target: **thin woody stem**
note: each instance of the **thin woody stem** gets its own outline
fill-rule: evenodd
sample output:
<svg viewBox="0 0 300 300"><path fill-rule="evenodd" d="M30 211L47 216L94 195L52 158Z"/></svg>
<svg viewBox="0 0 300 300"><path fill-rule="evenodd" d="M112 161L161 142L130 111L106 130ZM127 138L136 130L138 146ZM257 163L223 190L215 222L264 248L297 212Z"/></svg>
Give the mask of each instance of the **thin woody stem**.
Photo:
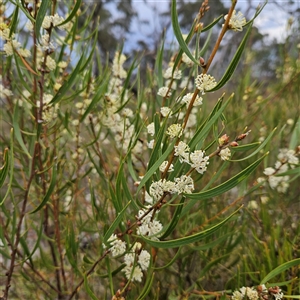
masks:
<svg viewBox="0 0 300 300"><path fill-rule="evenodd" d="M237 0L233 0L232 3L232 4L229 10L228 15L223 26L219 36L217 40L210 56L203 70L203 74L206 74L216 54L222 40L228 28L229 23L235 7L237 2Z"/></svg>

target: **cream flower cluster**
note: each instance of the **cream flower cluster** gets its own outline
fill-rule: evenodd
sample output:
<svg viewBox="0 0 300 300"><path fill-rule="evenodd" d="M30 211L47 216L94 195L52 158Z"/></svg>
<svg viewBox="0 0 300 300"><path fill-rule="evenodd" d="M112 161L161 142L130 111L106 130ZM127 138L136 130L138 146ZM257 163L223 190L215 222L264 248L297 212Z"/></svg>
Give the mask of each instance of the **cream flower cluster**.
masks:
<svg viewBox="0 0 300 300"><path fill-rule="evenodd" d="M138 211L138 218L141 219L139 227L137 229L137 234L143 236L147 236L147 237L152 239L157 240L157 236L160 231L161 231L163 227L160 221L156 219L156 214L154 220L153 217L153 211L147 214L146 214L149 208L150 210L151 206L152 205L149 205L144 208ZM158 211L156 211L157 215Z"/></svg>
<svg viewBox="0 0 300 300"><path fill-rule="evenodd" d="M245 299L254 300L258 300L258 292L252 287L243 287L238 291L236 291L233 293L232 300L240 300Z"/></svg>
<svg viewBox="0 0 300 300"><path fill-rule="evenodd" d="M219 157L220 155L221 159L225 161L225 160L229 160L231 156L231 152L229 148L228 147L223 149L219 152Z"/></svg>
<svg viewBox="0 0 300 300"><path fill-rule="evenodd" d="M186 193L192 193L194 189L194 182L192 178L190 176L182 175L183 176L174 179L174 181L169 181L165 179L161 179L152 183L150 186L149 191L150 196L152 197L155 202L161 199L162 196L166 193L174 194L179 193L177 194Z"/></svg>
<svg viewBox="0 0 300 300"><path fill-rule="evenodd" d="M110 245L109 251L110 250L111 252L113 257L115 257L124 254L126 250L126 243L118 238L116 235L117 234L112 234L108 240L107 241Z"/></svg>
<svg viewBox="0 0 300 300"><path fill-rule="evenodd" d="M20 55L25 58L30 56L31 54L29 50L22 48L20 43L15 39L15 35L13 32L10 36L10 30L8 26L4 23L0 23L0 39L1 39L6 42L5 43L3 47L3 49L6 55L11 57L16 50L19 54Z"/></svg>
<svg viewBox="0 0 300 300"><path fill-rule="evenodd" d="M186 104L188 107L192 99L193 95L193 93L189 93L185 95L182 99L183 102L186 103ZM193 104L193 106L198 106L202 105L203 98L198 96L199 95L197 95L195 100Z"/></svg>
<svg viewBox="0 0 300 300"><path fill-rule="evenodd" d="M190 153L190 149L188 145L184 142L180 141L177 146L174 147L174 155L179 157L179 161L182 163L184 162L190 164L192 168L194 168L198 173L202 174L207 170L207 166L209 163L209 156L205 156L205 152L201 150L194 150L196 151Z"/></svg>
<svg viewBox="0 0 300 300"><path fill-rule="evenodd" d="M140 250L142 246L140 243L135 243L131 250L131 252L127 253L124 257L125 267L123 270L125 273L125 275L128 280L141 282L142 281L143 273L142 271L146 271L148 269L150 262L151 256L148 251L144 250Z"/></svg>
<svg viewBox="0 0 300 300"><path fill-rule="evenodd" d="M103 109L100 114L100 118L102 125L106 126L110 130L118 148L126 152L135 133L135 130L130 119L133 115L133 111L128 108L124 108L119 111L120 107L129 100L130 95L128 90L124 90L123 81L127 77L127 73L123 66L123 65L127 58L123 53L116 52L113 60L112 67L112 75L109 82L108 86L108 90L105 96L103 105ZM141 150L141 144L137 143L135 148L133 148L133 154L138 154ZM135 159L135 156L132 157Z"/></svg>
<svg viewBox="0 0 300 300"><path fill-rule="evenodd" d="M38 122L42 123L43 122L48 123L51 121L56 119L58 115L59 105L57 104L54 105L50 104L51 100L53 99L53 95L44 93L46 94L43 95L43 103L42 120L38 120ZM39 109L40 105L40 102L37 102L37 106Z"/></svg>
<svg viewBox="0 0 300 300"><path fill-rule="evenodd" d="M42 21L42 26L44 29L48 29L52 26L51 25L55 27L58 26L61 29L63 29L67 28L68 25L63 25L59 26L58 25L64 21L64 18L60 16L56 13L55 15L51 16L45 16L43 22Z"/></svg>
<svg viewBox="0 0 300 300"><path fill-rule="evenodd" d="M296 153L294 150L283 148L285 149L280 149L277 158L278 159L275 163L274 169L273 167L267 167L264 171L263 173L267 176L267 180L271 188L275 190L275 189L280 193L286 193L288 189L289 185L289 181L290 177L288 175L284 175L280 176L280 174L284 173L290 169L288 168L293 168L297 165L299 164L299 159L296 155Z"/></svg>
<svg viewBox="0 0 300 300"><path fill-rule="evenodd" d="M205 94L205 90L206 91L213 89L217 84L214 77L210 75L206 74L201 74L197 76L195 80L195 84L198 90L203 94Z"/></svg>
<svg viewBox="0 0 300 300"><path fill-rule="evenodd" d="M269 300L273 299L278 300L282 299L284 295L283 294L280 288L276 286L275 287L271 287L267 288L264 284L255 288L253 287L243 287L238 290L240 291L234 291L232 296L231 299L234 300Z"/></svg>
<svg viewBox="0 0 300 300"><path fill-rule="evenodd" d="M229 22L229 28L235 31L241 31L243 30L243 26L246 24L246 20L242 13L240 12L237 13L237 15L235 9L232 14L231 18ZM224 16L225 21L228 17L228 14Z"/></svg>

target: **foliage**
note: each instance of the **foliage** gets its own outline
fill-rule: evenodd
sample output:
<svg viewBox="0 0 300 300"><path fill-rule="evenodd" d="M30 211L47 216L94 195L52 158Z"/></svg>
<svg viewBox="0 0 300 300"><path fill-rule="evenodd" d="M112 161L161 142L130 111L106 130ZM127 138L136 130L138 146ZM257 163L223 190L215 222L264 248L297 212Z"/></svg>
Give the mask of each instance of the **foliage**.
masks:
<svg viewBox="0 0 300 300"><path fill-rule="evenodd" d="M277 69L279 81L268 85L255 81L256 64L250 64L252 52L249 45L253 24L264 6L258 8L252 19L247 20L235 10L234 0L225 18L209 19L211 9L205 0L200 7L188 35L182 35L176 0L172 1L171 14L172 25L179 48L166 48L163 39L156 54L155 68L142 71L143 58L134 56L127 60L120 47L111 61L101 56L98 44L101 33L112 34L99 25L104 26L80 0L72 2L10 0L0 5L0 36L3 42L1 73L1 105L3 119L1 139L0 196L0 264L4 275L1 282L3 292L2 299L143 299L249 298L251 293L255 299L279 299L283 296L299 298L299 232L298 198L300 118L294 104L299 101L299 45L297 55L282 47L285 63ZM220 78L210 75L221 71L213 63L224 37L229 34L241 36L240 43ZM213 27L219 31L217 41L210 41L210 32L202 40L202 32L209 32ZM235 72L242 63L247 66L237 78ZM234 93L223 92L225 88L233 89Z"/></svg>

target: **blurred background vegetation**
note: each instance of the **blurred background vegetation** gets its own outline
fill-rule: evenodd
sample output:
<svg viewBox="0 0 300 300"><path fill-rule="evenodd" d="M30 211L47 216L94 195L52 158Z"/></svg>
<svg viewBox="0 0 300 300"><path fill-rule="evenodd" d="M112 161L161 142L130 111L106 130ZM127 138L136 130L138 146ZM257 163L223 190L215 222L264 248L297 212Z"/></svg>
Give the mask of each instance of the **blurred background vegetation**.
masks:
<svg viewBox="0 0 300 300"><path fill-rule="evenodd" d="M186 246L181 249L159 250L157 266L162 267L175 257L177 258L170 267L156 270L153 286L148 299L198 299L202 297L216 298L220 296L219 290L231 291L242 286L258 285L264 276L282 263L300 257L300 200L299 179L290 182L290 187L284 196L268 188L262 188L244 197L241 196L256 183L257 178L261 177L265 167L273 166L280 148L289 148L291 138L299 123L300 101L300 11L296 3L291 2L284 5L279 1L272 3L279 6L289 14L291 18L286 20L286 33L284 41L270 40L254 26L243 58L230 82L220 91L210 96L201 113L207 116L224 90L228 95L233 91L235 95L226 110L226 133L233 138L247 127L252 131L247 139L247 143L255 142L265 137L277 126L277 131L269 145L270 154L264 161L249 180L222 196L202 201L193 208L193 213L181 220L175 236L179 237L203 229L216 214L220 221L225 215L217 215L235 202L245 207L236 218L212 236L201 242ZM127 44L133 34L131 24L140 18L146 27L149 23L137 13L134 1L99 1L85 3L86 15L91 15L95 22L90 22L90 31L96 30L94 26L100 16L98 42L99 50L97 54L102 60L102 68L96 55L94 71L99 86L104 79L107 68L106 61L111 62L117 49L123 49L128 58L126 65L128 70L136 59L141 61L138 75L142 80L140 91L135 81L137 74L133 72L133 82L131 91L147 102L155 101L157 86L151 84L156 83L155 64L162 39L167 39L171 27L170 10L153 12L157 19L153 32L142 38L128 51ZM62 222L62 232L66 229L66 248L71 248L71 240L76 240L76 249L69 252L67 256L71 262L67 267L67 273L74 273L74 277L79 274L79 270L88 270L102 247L98 237L98 230L107 228L115 218L108 200L110 196L108 184L105 182L103 173L92 174L90 169L84 171L78 166L78 176L75 183L76 187L72 192L78 200L80 216L75 222ZM12 299L28 299L34 292L36 299L52 299L51 289L43 294L43 289L36 291L36 286L43 284L32 281L32 270L24 268L20 276L15 279L19 286L12 288ZM223 43L213 68L215 77L219 79L244 35L235 32L235 38L230 33ZM103 265L89 279L89 284L100 299L109 299L109 282L107 265ZM188 31L199 9L199 2L178 1L178 14L181 27ZM50 255L34 258L36 267L40 267L44 276L54 278L55 271ZM209 23L218 16L227 12L226 3L216 0L211 3L212 8L202 21ZM247 166L251 161L233 162L216 183L220 183ZM86 174L92 177L97 192L95 198L99 203L93 207L83 191L89 185ZM172 41L165 44L164 65L166 66L179 47ZM294 268L277 277L275 282L285 282L300 276L299 268ZM281 286L286 294L300 294L299 279ZM61 199L68 196L68 191L75 182L66 181L59 191ZM245 5L244 14L251 13L256 6L256 1L249 0ZM220 161L211 161L208 175L212 175L221 166ZM9 135L2 129L1 138L1 147L8 145ZM108 150L106 154L109 168L115 170L114 159ZM137 285L128 299L136 299L142 286ZM114 279L115 286L122 285L123 276L120 272ZM34 230L34 235L40 231L36 224L40 220L34 220L29 224ZM11 207L2 207L2 215L9 216ZM78 299L88 299L83 288L79 293ZM167 221L170 217L167 210L160 212ZM63 146L71 153L75 150L67 143ZM22 191L19 183L14 182L14 190ZM235 160L248 154L244 153L236 153ZM212 33L211 41L216 41L217 30ZM75 174L71 168L64 170L65 174ZM84 18L79 18L79 27L85 23ZM149 97L148 85L155 90ZM200 182L204 185L209 181L210 176ZM151 2L144 1L145 5L152 9ZM60 9L66 13L66 7L62 4ZM6 107L7 113L12 115L11 108ZM33 233L29 230L25 235L24 239ZM113 171L111 178L115 179L117 172ZM6 120L3 129L8 127L9 121ZM90 219L92 212L96 215L94 220ZM76 229L74 233L72 227L76 223ZM62 216L68 214L62 210ZM117 263L111 269L119 267ZM61 182L66 179L61 175ZM75 269L73 263L79 264Z"/></svg>

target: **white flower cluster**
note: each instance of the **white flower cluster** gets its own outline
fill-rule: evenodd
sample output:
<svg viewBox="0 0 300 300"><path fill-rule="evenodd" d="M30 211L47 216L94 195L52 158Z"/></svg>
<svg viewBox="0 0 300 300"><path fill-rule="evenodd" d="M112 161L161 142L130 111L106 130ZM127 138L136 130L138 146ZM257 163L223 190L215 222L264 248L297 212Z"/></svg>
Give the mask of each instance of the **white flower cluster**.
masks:
<svg viewBox="0 0 300 300"><path fill-rule="evenodd" d="M168 68L165 72L163 76L165 77L163 78L169 79L173 78L174 79L181 79L182 74L181 71L182 70L175 69L173 74L172 75L173 70L173 66L172 66Z"/></svg>
<svg viewBox="0 0 300 300"><path fill-rule="evenodd" d="M231 299L234 300L240 300L245 299L254 300L258 300L258 292L252 287L241 287L239 291L235 291Z"/></svg>
<svg viewBox="0 0 300 300"><path fill-rule="evenodd" d="M182 99L183 102L186 103L187 107L188 107L192 99L193 95L193 93L189 93L185 95ZM203 98L198 96L199 95L197 95L195 100L193 104L193 106L198 106L202 105Z"/></svg>
<svg viewBox="0 0 300 300"><path fill-rule="evenodd" d="M4 86L2 76L0 73L0 97L8 97L13 95L13 93L9 88L5 87L5 84Z"/></svg>
<svg viewBox="0 0 300 300"><path fill-rule="evenodd" d="M125 267L123 270L125 273L125 275L128 280L141 282L142 280L143 275L142 271L146 271L148 269L150 262L151 257L148 251L144 250L140 250L142 246L140 243L135 243L131 250L131 252L126 254L124 257Z"/></svg>
<svg viewBox="0 0 300 300"><path fill-rule="evenodd" d="M166 86L164 86L160 88L159 89L157 94L160 96L165 97L170 97L171 95L171 90Z"/></svg>
<svg viewBox="0 0 300 300"><path fill-rule="evenodd" d="M289 186L289 182L290 176L286 175L281 176L279 175L289 170L289 168L294 168L296 164L297 166L299 163L299 159L296 155L296 151L283 148L285 149L280 149L277 158L278 159L275 164L274 169L273 167L269 167L264 170L264 174L268 177L268 182L270 186L272 189L276 189L279 193L285 193L287 190Z"/></svg>
<svg viewBox="0 0 300 300"><path fill-rule="evenodd" d="M197 76L195 80L195 84L199 91L203 94L205 94L205 90L206 91L213 89L217 84L214 77L210 75L205 74L201 74Z"/></svg>
<svg viewBox="0 0 300 300"><path fill-rule="evenodd" d="M147 205L144 209L139 210L138 214L138 218L141 218L140 224L138 228L137 229L137 234L139 235L146 236L152 239L157 240L157 234L161 231L163 227L159 220L153 219L152 221L153 215L153 211L151 212L146 215L147 212L150 207L151 209L151 205ZM158 213L158 211L155 212Z"/></svg>
<svg viewBox="0 0 300 300"><path fill-rule="evenodd" d="M229 28L235 31L241 31L243 30L243 26L246 24L246 20L242 13L240 12L237 13L237 15L235 9L232 14L231 18L229 22ZM228 14L224 16L225 21L228 17Z"/></svg>
<svg viewBox="0 0 300 300"><path fill-rule="evenodd" d="M161 179L158 181L153 182L150 186L149 191L150 196L155 200L153 201L157 201L166 193L174 194L179 193L177 194L186 193L191 193L194 189L194 182L192 178L190 176L182 175L183 176L174 179L174 183L173 181L169 181L165 179Z"/></svg>
<svg viewBox="0 0 300 300"><path fill-rule="evenodd" d="M117 234L112 234L108 240L106 241L110 244L110 248L109 248L111 252L113 257L114 257L124 254L126 250L126 243L118 238L116 235Z"/></svg>
<svg viewBox="0 0 300 300"><path fill-rule="evenodd" d="M53 99L53 95L44 93L46 94L43 95L43 103L42 120L38 120L39 122L43 122L48 123L51 121L56 119L58 115L59 107L58 103L54 105L50 104L51 100ZM37 102L37 106L39 109L40 105L40 102Z"/></svg>
<svg viewBox="0 0 300 300"><path fill-rule="evenodd" d="M278 286L268 288L263 284L264 285L260 285L256 288L252 287L243 287L238 290L240 291L235 291L230 299L235 300L269 300L273 299L278 300L282 299L284 295L283 294Z"/></svg>
<svg viewBox="0 0 300 300"><path fill-rule="evenodd" d="M123 65L126 60L126 56L116 51L113 61L112 66L112 75L108 87L108 91L105 96L104 103L104 108L100 114L100 118L102 125L108 127L111 132L114 139L118 148L124 150L122 151L127 151L133 136L135 134L135 130L130 119L133 115L132 109L127 108L123 108L120 112L119 110L123 103L126 103L129 99L130 95L128 90L124 90L123 84L124 80L127 76L127 72L123 67ZM137 152L141 151L141 144L137 142L137 146L133 150L134 154Z"/></svg>
<svg viewBox="0 0 300 300"><path fill-rule="evenodd" d="M228 147L223 149L219 152L219 157L220 155L221 159L225 161L225 160L229 160L231 156L231 152L229 148Z"/></svg>
<svg viewBox="0 0 300 300"><path fill-rule="evenodd" d="M58 26L58 28L63 29L67 28L66 25L66 24L59 26L58 25L64 21L64 18L60 16L56 13L55 15L51 16L45 16L43 22L42 21L42 26L44 29L48 29L52 26L51 25L54 27Z"/></svg>
<svg viewBox="0 0 300 300"><path fill-rule="evenodd" d="M8 26L5 23L1 22L0 25L0 39L1 39L6 42L3 47L3 49L6 55L9 56L13 55L14 51L17 51L19 54L20 55L25 58L30 56L31 54L29 50L19 47L22 45L15 39L15 35L13 32L10 36L10 30Z"/></svg>
<svg viewBox="0 0 300 300"><path fill-rule="evenodd" d="M183 132L181 124L173 124L169 126L166 133L172 138L179 137L182 135L182 130Z"/></svg>
<svg viewBox="0 0 300 300"><path fill-rule="evenodd" d="M190 153L190 149L188 145L184 142L180 141L178 145L173 148L175 148L174 155L179 157L179 161L182 163L184 162L190 164L192 168L196 168L195 169L198 173L202 174L207 170L207 166L209 163L209 156L205 156L205 152L201 150L194 150L196 151Z"/></svg>

